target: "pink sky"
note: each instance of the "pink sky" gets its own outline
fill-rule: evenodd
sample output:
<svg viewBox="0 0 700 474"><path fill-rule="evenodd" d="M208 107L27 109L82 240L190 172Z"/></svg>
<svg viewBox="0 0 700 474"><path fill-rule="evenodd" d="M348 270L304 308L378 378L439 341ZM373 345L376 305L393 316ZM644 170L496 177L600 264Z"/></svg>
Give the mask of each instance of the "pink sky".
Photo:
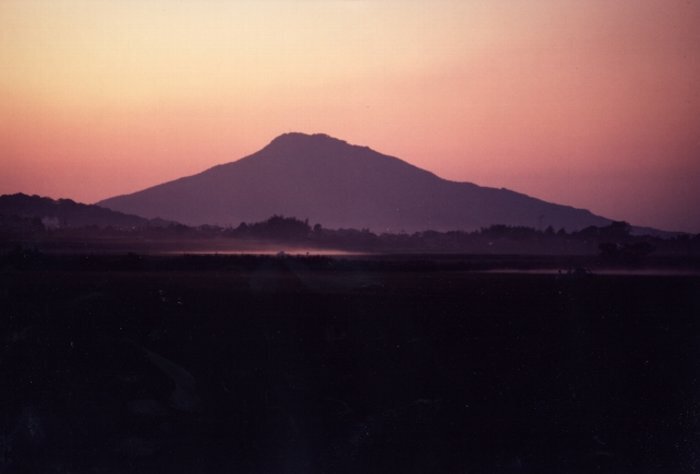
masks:
<svg viewBox="0 0 700 474"><path fill-rule="evenodd" d="M517 190L549 201L587 208L606 217L667 229L700 232L700 106L700 4L693 1L481 1L453 0L316 1L130 0L118 1L2 0L0 10L0 193L24 192L89 202L134 191L245 156L286 131L322 132L396 156L449 179Z"/></svg>

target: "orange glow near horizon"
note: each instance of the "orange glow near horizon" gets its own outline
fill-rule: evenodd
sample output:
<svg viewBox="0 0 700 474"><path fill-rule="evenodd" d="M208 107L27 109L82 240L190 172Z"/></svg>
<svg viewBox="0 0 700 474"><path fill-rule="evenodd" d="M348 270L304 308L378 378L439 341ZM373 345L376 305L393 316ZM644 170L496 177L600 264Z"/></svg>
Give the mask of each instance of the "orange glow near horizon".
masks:
<svg viewBox="0 0 700 474"><path fill-rule="evenodd" d="M587 208L606 217L672 230L700 231L700 189L700 4L677 0L628 2L551 0L481 2L468 0L300 1L147 0L143 1L3 0L0 11L0 194L22 192L91 202L140 189L250 155L284 131L321 132L401 158L445 178L513 189L545 200Z"/></svg>

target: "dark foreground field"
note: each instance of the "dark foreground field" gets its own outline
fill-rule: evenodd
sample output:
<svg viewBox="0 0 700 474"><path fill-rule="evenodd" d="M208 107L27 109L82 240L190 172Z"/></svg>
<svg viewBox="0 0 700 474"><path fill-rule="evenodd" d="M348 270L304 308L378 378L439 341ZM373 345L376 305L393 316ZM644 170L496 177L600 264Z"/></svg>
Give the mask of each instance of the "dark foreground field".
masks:
<svg viewBox="0 0 700 474"><path fill-rule="evenodd" d="M431 265L358 259L242 257L190 258L101 257L4 259L0 273L0 472L189 473L691 473L700 471L700 325L700 277L694 276L476 273L445 260Z"/></svg>

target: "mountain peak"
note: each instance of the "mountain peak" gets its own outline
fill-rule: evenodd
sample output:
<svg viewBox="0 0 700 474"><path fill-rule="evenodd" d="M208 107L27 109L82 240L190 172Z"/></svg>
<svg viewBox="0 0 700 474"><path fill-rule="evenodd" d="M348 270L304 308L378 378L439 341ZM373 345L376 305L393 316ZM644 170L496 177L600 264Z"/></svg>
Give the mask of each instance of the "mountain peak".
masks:
<svg viewBox="0 0 700 474"><path fill-rule="evenodd" d="M273 159L274 161L293 162L299 163L312 161L318 163L318 160L324 161L350 158L355 159L359 156L366 156L368 148L350 144L344 140L338 139L323 133L308 134L297 132L291 132L277 136L265 147L253 156L265 159Z"/></svg>
<svg viewBox="0 0 700 474"><path fill-rule="evenodd" d="M274 154L293 155L301 154L304 155L311 154L332 155L353 147L345 141L330 136L322 133L308 134L297 132L289 132L281 135L272 140L262 151L271 152Z"/></svg>
<svg viewBox="0 0 700 474"><path fill-rule="evenodd" d="M273 139L270 145L294 145L301 144L305 145L316 144L327 144L348 145L346 141L338 139L324 133L320 133L308 134L300 132L289 132L280 135Z"/></svg>

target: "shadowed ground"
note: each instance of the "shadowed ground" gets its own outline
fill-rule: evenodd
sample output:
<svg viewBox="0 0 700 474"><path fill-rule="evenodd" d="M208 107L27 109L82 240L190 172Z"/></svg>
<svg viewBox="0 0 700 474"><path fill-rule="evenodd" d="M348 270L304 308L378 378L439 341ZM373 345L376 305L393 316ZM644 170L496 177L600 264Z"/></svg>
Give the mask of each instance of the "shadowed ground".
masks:
<svg viewBox="0 0 700 474"><path fill-rule="evenodd" d="M443 260L430 266L382 261L253 257L206 260L159 259L158 264L133 256L117 265L109 257L76 258L26 266L6 261L0 275L1 340L0 375L0 472L192 472L295 473L326 472L643 473L698 472L698 406L700 278L693 276L651 276L470 273Z"/></svg>

